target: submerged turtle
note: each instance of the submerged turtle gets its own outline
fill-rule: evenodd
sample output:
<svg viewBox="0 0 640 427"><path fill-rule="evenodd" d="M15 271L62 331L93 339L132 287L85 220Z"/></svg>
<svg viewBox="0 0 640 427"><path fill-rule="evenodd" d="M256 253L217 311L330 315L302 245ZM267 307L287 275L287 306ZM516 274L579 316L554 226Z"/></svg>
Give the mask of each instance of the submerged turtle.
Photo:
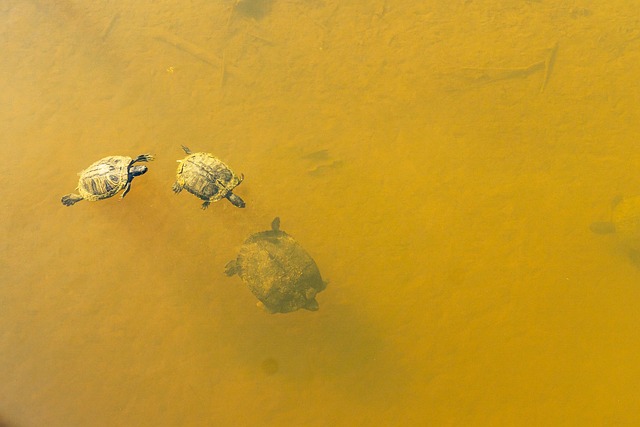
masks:
<svg viewBox="0 0 640 427"><path fill-rule="evenodd" d="M124 156L109 156L97 161L78 174L80 177L77 188L79 194L68 194L62 197L61 201L66 206L70 206L82 200L95 201L108 198L113 196L123 189L122 199L130 190L132 181L134 177L142 175L148 171L147 166L141 165L133 165L137 162L146 162L151 161L155 158L150 154L143 154L134 159Z"/></svg>
<svg viewBox="0 0 640 427"><path fill-rule="evenodd" d="M640 262L640 196L625 198L615 198L611 214L611 221L605 222L596 222L591 224L590 228L594 233L601 234L606 234L615 233L621 242L628 251L630 257L634 261Z"/></svg>
<svg viewBox="0 0 640 427"><path fill-rule="evenodd" d="M302 308L313 311L318 310L319 306L315 298L316 294L325 289L326 284L322 279L316 263L302 247L289 235L285 232L280 230L280 219L276 216L271 225L271 230L260 232L252 235L244 242L236 259L229 262L224 272L229 276L236 274L244 281L266 310L272 313L285 313L297 310Z"/></svg>
<svg viewBox="0 0 640 427"><path fill-rule="evenodd" d="M243 174L239 177L224 163L210 153L200 152L192 153L189 148L181 146L187 155L184 159L178 161L179 165L177 171L176 181L173 185L173 191L178 195L184 188L190 193L203 200L202 209L206 209L210 203L226 197L234 206L241 208L245 208L245 202L231 191L243 181Z"/></svg>

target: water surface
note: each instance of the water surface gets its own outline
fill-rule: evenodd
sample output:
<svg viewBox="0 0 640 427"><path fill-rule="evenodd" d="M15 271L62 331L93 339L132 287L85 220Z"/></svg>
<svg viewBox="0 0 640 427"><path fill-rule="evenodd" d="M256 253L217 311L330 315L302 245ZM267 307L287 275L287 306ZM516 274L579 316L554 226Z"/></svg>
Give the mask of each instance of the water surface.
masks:
<svg viewBox="0 0 640 427"><path fill-rule="evenodd" d="M612 199L640 194L639 95L640 28L634 2L487 1L363 2L362 6L329 0L243 0L172 2L5 0L0 7L0 116L1 124L0 255L0 417L15 426L268 426L637 424L640 271L613 235L593 235L588 225L609 219ZM226 278L223 269L249 234L267 229L274 216L314 257L329 285L317 298L321 309L273 316L255 307L255 299L237 277ZM244 210L220 200L203 212L196 197L171 192L180 145L214 153L246 178L236 191L248 204ZM147 152L157 155L147 174L135 179L128 197L64 207L59 197L74 190L78 172L105 155L136 155Z"/></svg>

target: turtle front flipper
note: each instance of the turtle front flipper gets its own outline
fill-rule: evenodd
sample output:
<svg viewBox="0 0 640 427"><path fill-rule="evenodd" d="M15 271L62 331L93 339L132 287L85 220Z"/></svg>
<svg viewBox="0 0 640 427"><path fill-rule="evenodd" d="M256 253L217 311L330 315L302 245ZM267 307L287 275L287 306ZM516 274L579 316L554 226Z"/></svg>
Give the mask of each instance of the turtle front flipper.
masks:
<svg viewBox="0 0 640 427"><path fill-rule="evenodd" d="M201 208L201 209L206 210L211 203L211 200L205 200L202 205Z"/></svg>
<svg viewBox="0 0 640 427"><path fill-rule="evenodd" d="M124 188L124 191L121 197L122 200L130 190L131 188L131 180L127 182Z"/></svg>
<svg viewBox="0 0 640 427"><path fill-rule="evenodd" d="M173 184L172 189L176 194L180 193L183 189L183 186L178 183L177 181Z"/></svg>
<svg viewBox="0 0 640 427"><path fill-rule="evenodd" d="M181 145L182 149L186 152L185 153L189 155L192 154L191 150L187 147L183 145Z"/></svg>
<svg viewBox="0 0 640 427"><path fill-rule="evenodd" d="M71 193L66 195L62 197L61 201L63 205L67 206L71 206L76 203L84 199L83 198L83 197L79 195Z"/></svg>
<svg viewBox="0 0 640 427"><path fill-rule="evenodd" d="M131 161L130 165L136 162L147 162L152 161L155 159L154 155L147 153L146 154L142 154L140 155L136 158Z"/></svg>

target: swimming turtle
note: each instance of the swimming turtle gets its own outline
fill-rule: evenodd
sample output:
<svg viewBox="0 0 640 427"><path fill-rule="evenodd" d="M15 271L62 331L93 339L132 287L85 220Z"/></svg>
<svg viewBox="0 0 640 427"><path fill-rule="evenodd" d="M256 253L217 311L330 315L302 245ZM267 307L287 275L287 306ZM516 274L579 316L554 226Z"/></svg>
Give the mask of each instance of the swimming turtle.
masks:
<svg viewBox="0 0 640 427"><path fill-rule="evenodd" d="M236 274L243 280L259 301L258 305L263 307L270 313L285 313L294 311L302 308L313 311L318 310L319 306L315 298L317 293L325 289L326 284L322 279L316 263L304 249L289 235L280 229L280 220L277 216L271 223L271 230L260 232L252 235L245 240L236 259L229 262L226 266L225 273L229 276Z"/></svg>
<svg viewBox="0 0 640 427"><path fill-rule="evenodd" d="M627 198L619 197L614 200L612 205L611 220L606 222L595 222L591 224L590 228L594 233L601 234L606 234L615 233L619 240L627 249L632 260L640 262L640 195Z"/></svg>
<svg viewBox="0 0 640 427"><path fill-rule="evenodd" d="M77 189L79 194L68 194L62 197L61 202L66 206L70 206L82 200L95 201L108 198L113 196L123 189L122 198L130 191L132 181L134 177L141 175L147 172L148 168L144 165L133 165L137 162L146 162L154 160L154 156L150 154L142 154L134 159L124 156L110 156L100 159L78 174L80 176Z"/></svg>
<svg viewBox="0 0 640 427"><path fill-rule="evenodd" d="M184 188L190 193L203 200L202 209L206 209L212 202L225 198L238 208L245 208L245 202L231 191L243 181L244 175L238 177L227 165L210 153L200 152L193 153L188 147L181 146L187 155L184 159L178 160L179 164L177 171L176 181L173 185L173 191L178 195Z"/></svg>

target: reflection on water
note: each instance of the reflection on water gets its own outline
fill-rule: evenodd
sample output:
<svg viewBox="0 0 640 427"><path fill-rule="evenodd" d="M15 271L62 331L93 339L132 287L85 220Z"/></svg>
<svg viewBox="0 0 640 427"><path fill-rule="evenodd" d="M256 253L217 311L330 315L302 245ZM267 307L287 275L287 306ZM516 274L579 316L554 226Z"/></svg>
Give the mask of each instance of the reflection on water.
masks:
<svg viewBox="0 0 640 427"><path fill-rule="evenodd" d="M348 425L513 425L529 419L531 424L637 424L639 263L629 261L628 239L622 233L592 234L593 223L616 223L609 199L639 193L637 70L640 28L631 2L567 5L558 1L482 1L349 4L329 1L197 0L180 6L160 0L151 6L128 2L8 0L0 4L0 40L4 61L0 68L3 180L0 202L0 301L4 322L0 339L0 413L17 426ZM311 253L329 286L320 295L320 310L271 315L255 308L255 298L241 281L224 273L243 241L277 216L286 218L286 230ZM177 197L172 192L180 144L212 153L245 175L240 192L245 210L221 201L202 211L191 197ZM157 157L127 195L65 208L59 198L77 184L76 172L104 156L153 152Z"/></svg>

